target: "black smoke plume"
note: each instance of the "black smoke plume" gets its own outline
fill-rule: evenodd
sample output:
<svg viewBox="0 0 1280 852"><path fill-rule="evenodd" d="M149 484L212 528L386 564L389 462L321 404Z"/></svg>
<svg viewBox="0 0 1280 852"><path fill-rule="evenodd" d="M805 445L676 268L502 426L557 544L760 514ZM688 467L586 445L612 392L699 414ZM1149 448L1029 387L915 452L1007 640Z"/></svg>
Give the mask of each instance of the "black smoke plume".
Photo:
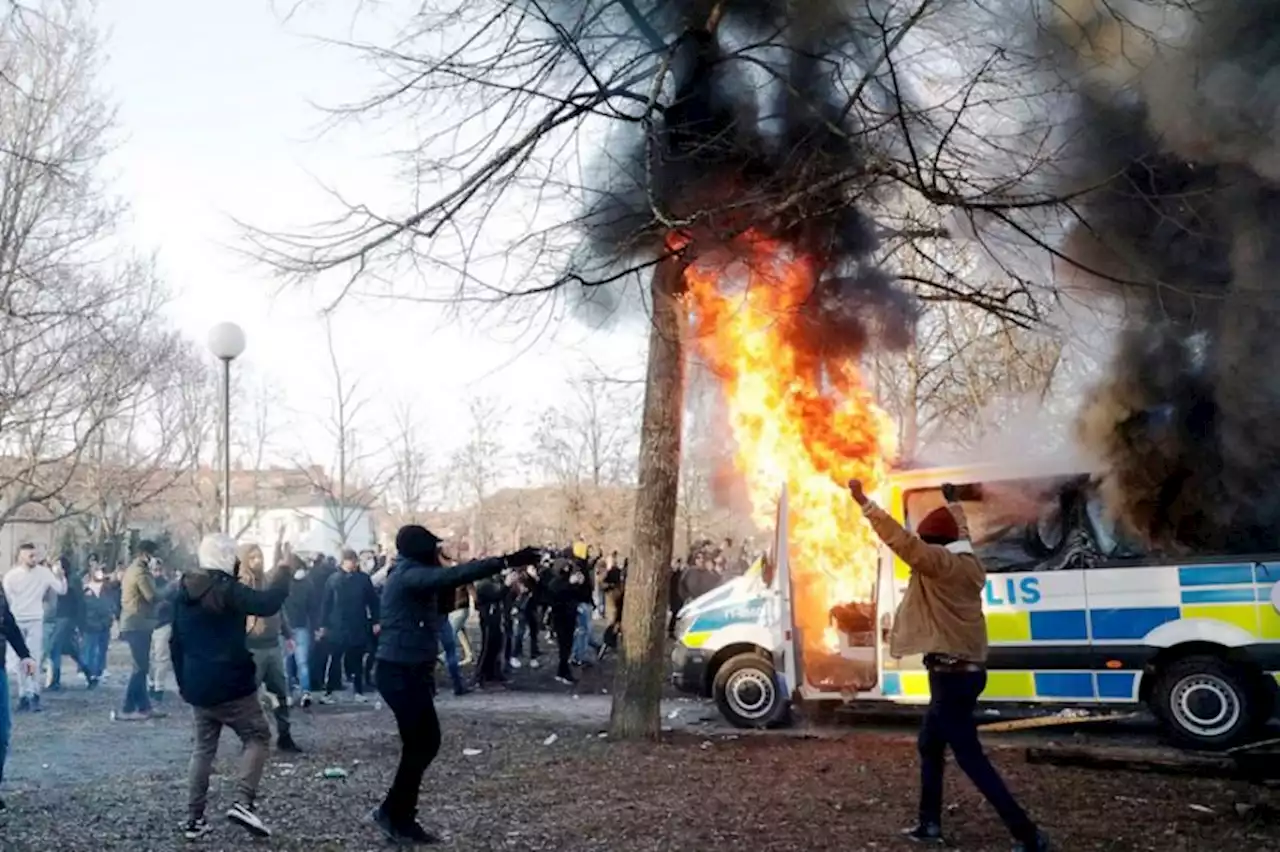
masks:
<svg viewBox="0 0 1280 852"><path fill-rule="evenodd" d="M1109 373L1095 389L1080 418L1080 435L1104 459L1103 484L1121 518L1151 543L1167 548L1262 552L1280 550L1280 168L1280 2L1276 0L1048 0L1036 4L1035 28L1040 58L1074 91L1068 136L1073 146L1060 190L1081 194L1075 206L1079 215L1065 250L1094 286L1120 297L1127 309L1127 325Z"/></svg>
<svg viewBox="0 0 1280 852"><path fill-rule="evenodd" d="M779 241L818 261L819 273L794 345L811 349L820 359L855 355L871 342L898 348L910 339L918 313L915 302L876 264L877 226L862 203L875 195L877 180L867 163L878 137L858 120L868 100L876 101L884 116L897 107L873 74L859 104L848 105L849 91L870 64L873 21L892 17L878 2L847 4L833 0L800 3L783 0L641 0L623 5L612 0L561 0L566 18L614 20L617 31L637 32L625 9L631 6L661 42L654 46L651 65L664 67L666 83L647 119L613 134L591 190L584 220L589 258L654 259L679 244L687 258L750 254L742 239L749 234Z"/></svg>

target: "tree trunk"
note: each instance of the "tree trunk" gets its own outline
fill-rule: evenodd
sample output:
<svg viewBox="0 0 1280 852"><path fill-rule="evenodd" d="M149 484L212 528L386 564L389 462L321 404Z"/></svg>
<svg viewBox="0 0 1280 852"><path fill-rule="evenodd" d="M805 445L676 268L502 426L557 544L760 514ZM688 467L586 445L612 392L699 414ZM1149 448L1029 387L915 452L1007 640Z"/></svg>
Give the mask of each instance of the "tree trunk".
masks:
<svg viewBox="0 0 1280 852"><path fill-rule="evenodd" d="M685 311L679 299L683 266L676 260L668 260L656 267L651 285L653 311L641 437L633 544L634 561L628 575L611 714L611 736L616 739L657 739L661 732L660 699L666 672L666 629L669 581L677 511L683 411Z"/></svg>

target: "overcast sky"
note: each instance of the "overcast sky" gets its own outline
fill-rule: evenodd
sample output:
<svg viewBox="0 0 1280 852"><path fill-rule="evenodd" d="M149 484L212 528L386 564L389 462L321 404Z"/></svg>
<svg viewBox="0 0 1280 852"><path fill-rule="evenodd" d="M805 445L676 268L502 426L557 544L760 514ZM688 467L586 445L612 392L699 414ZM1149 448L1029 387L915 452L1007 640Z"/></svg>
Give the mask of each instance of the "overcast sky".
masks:
<svg viewBox="0 0 1280 852"><path fill-rule="evenodd" d="M317 0L309 14L285 22L269 0L223 0L215 4L165 0L101 0L100 15L109 58L103 88L119 107L121 143L111 162L119 190L133 205L127 233L140 248L155 250L175 294L173 320L193 338L204 340L209 325L224 319L241 323L249 339L245 362L280 388L297 434L279 436L279 452L301 443L322 463L331 455L320 430L307 423L326 414L332 384L325 369L324 336L317 313L325 300L309 292L278 293L277 283L230 248L240 244L232 215L266 227L298 226L315 221L331 202L320 183L375 201L394 199L394 164L385 157L388 139L356 128L320 134L321 115L312 104L336 104L365 93L376 80L354 55L310 36L346 37L354 2ZM530 350L512 329L450 327L438 307L382 302L346 302L338 314L340 360L377 400L418 399L436 451L442 455L463 440L465 399L475 393L497 396L512 408L511 440L519 441L529 415L563 395L569 377L584 370L587 356L615 375L642 376L643 328L590 333L573 322ZM376 36L377 19L364 19L362 36Z"/></svg>

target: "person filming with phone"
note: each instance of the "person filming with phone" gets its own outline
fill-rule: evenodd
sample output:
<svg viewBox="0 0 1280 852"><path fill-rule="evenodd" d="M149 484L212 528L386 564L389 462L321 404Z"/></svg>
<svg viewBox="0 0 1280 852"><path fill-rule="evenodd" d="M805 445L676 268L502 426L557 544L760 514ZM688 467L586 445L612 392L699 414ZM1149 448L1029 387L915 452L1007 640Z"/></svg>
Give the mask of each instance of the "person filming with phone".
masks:
<svg viewBox="0 0 1280 852"><path fill-rule="evenodd" d="M928 673L930 701L918 738L921 766L921 789L918 825L904 833L909 840L942 845L943 774L946 748L950 746L958 765L995 809L1015 839L1015 852L1049 852L1049 843L1014 798L984 752L978 737L974 711L987 682L988 637L982 603L987 574L969 539L969 532L956 487L945 483L941 489L946 505L933 510L921 520L912 534L866 495L861 481L850 480L849 491L880 540L911 569L910 581L895 615L890 641L890 654L895 658L921 654Z"/></svg>

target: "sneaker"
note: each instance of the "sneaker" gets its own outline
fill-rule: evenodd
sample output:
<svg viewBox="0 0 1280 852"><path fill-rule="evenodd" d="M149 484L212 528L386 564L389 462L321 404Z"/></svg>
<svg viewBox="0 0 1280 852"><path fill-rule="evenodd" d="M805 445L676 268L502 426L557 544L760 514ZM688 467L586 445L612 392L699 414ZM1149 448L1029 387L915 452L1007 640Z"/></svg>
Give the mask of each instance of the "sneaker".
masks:
<svg viewBox="0 0 1280 852"><path fill-rule="evenodd" d="M313 702L312 695L308 692L304 692L301 696L299 704L301 708L306 709L311 707Z"/></svg>
<svg viewBox="0 0 1280 852"><path fill-rule="evenodd" d="M16 707L16 712L31 712L31 699L27 696L21 696Z"/></svg>
<svg viewBox="0 0 1280 852"><path fill-rule="evenodd" d="M518 670L522 668L522 662L518 659L512 658L508 661L510 669Z"/></svg>
<svg viewBox="0 0 1280 852"><path fill-rule="evenodd" d="M529 665L531 669L540 669L540 663L537 658L530 659Z"/></svg>
<svg viewBox="0 0 1280 852"><path fill-rule="evenodd" d="M144 721L151 717L148 714L139 712L122 712L115 715L115 721L130 722Z"/></svg>
<svg viewBox="0 0 1280 852"><path fill-rule="evenodd" d="M354 702L359 704L363 704L368 703L369 700L367 696L362 693L355 693L353 697Z"/></svg>
<svg viewBox="0 0 1280 852"><path fill-rule="evenodd" d="M326 693L317 700L319 704L328 706L336 704L336 699L331 693Z"/></svg>
<svg viewBox="0 0 1280 852"><path fill-rule="evenodd" d="M86 687L89 690L94 690L99 686L100 682L99 678L95 677L88 677Z"/></svg>
<svg viewBox="0 0 1280 852"><path fill-rule="evenodd" d="M4 800L0 798L0 812L6 811L7 807L7 806Z"/></svg>
<svg viewBox="0 0 1280 852"><path fill-rule="evenodd" d="M1036 838L1030 845L1020 842L1013 847L1013 852L1052 852L1052 847L1047 836L1041 832L1037 832Z"/></svg>
<svg viewBox="0 0 1280 852"><path fill-rule="evenodd" d="M455 696L464 696L471 693L472 689L464 685L459 685L454 688L454 692Z"/></svg>
<svg viewBox="0 0 1280 852"><path fill-rule="evenodd" d="M555 679L557 682L567 686L571 686L576 684L577 682L575 678L557 675Z"/></svg>
<svg viewBox="0 0 1280 852"><path fill-rule="evenodd" d="M153 708L146 712L145 717L153 719L160 719L167 718L169 714L165 711L153 707Z"/></svg>
<svg viewBox="0 0 1280 852"><path fill-rule="evenodd" d="M277 749L279 752L293 754L301 754L302 750L288 733L279 737L277 741Z"/></svg>
<svg viewBox="0 0 1280 852"><path fill-rule="evenodd" d="M39 693L30 697L30 711L34 713L42 712L41 701Z"/></svg>
<svg viewBox="0 0 1280 852"><path fill-rule="evenodd" d="M53 692L62 692L62 686L60 682L52 682L46 687L46 691Z"/></svg>
<svg viewBox="0 0 1280 852"><path fill-rule="evenodd" d="M932 823L922 823L912 828L903 830L902 835L905 839L918 843L940 845L944 843L940 825Z"/></svg>
<svg viewBox="0 0 1280 852"><path fill-rule="evenodd" d="M206 819L200 818L201 819L189 820L183 826L183 834L186 839L192 841L199 840L211 833L212 829Z"/></svg>
<svg viewBox="0 0 1280 852"><path fill-rule="evenodd" d="M228 820L242 827L255 836L264 838L272 836L270 830L256 814L252 808L240 803L235 803L226 813Z"/></svg>

